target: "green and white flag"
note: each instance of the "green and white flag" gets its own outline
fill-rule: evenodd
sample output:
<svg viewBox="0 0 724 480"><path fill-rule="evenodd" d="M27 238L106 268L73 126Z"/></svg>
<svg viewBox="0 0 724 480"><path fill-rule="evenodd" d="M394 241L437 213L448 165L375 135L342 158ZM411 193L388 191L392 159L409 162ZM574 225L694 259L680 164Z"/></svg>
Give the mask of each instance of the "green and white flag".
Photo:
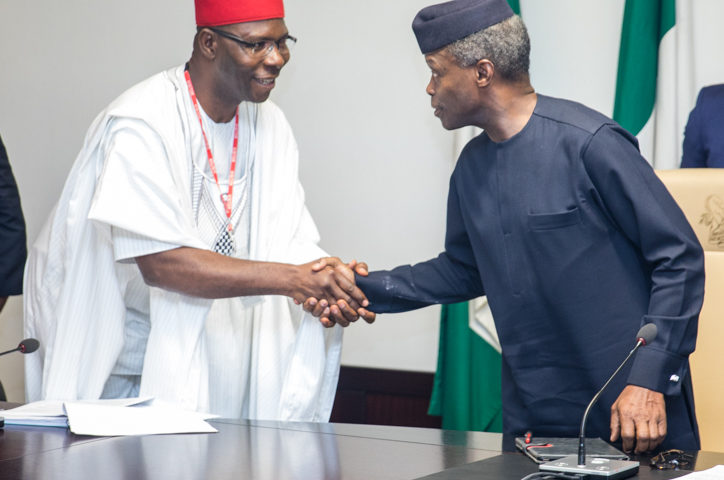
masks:
<svg viewBox="0 0 724 480"><path fill-rule="evenodd" d="M428 414L442 416L442 429L469 430L497 432L502 432L501 378L501 355L497 350L470 328L468 318L476 313L470 307L481 300L477 299L473 301L443 306L441 318L438 363L433 393Z"/></svg>
<svg viewBox="0 0 724 480"><path fill-rule="evenodd" d="M676 0L627 0L624 12L613 118L638 138L642 154L656 169L670 169L679 167L681 157L682 133L696 92L694 87L693 48L690 31L693 2L683 2L677 6Z"/></svg>

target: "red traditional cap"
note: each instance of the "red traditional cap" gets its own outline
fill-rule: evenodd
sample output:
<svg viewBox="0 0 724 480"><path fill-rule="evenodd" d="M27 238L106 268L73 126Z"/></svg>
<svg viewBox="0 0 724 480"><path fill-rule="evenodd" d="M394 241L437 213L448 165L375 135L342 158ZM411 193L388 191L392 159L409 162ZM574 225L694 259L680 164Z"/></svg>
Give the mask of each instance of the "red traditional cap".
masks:
<svg viewBox="0 0 724 480"><path fill-rule="evenodd" d="M284 18L284 8L282 0L195 0L196 22L198 26L215 26L228 25L238 23L280 18Z"/></svg>

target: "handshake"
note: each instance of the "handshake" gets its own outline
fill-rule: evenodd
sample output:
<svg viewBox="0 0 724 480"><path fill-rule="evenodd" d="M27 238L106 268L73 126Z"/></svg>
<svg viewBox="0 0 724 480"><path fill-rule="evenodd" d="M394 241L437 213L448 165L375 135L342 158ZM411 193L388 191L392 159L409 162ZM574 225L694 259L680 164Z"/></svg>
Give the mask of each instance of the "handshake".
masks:
<svg viewBox="0 0 724 480"><path fill-rule="evenodd" d="M291 296L296 304L301 304L305 310L319 319L323 326L328 328L338 324L344 328L361 317L368 323L374 322L376 314L366 309L369 303L364 293L356 286L354 274L367 276L367 264L354 261L346 264L336 257L326 257L319 260L298 266L299 273Z"/></svg>

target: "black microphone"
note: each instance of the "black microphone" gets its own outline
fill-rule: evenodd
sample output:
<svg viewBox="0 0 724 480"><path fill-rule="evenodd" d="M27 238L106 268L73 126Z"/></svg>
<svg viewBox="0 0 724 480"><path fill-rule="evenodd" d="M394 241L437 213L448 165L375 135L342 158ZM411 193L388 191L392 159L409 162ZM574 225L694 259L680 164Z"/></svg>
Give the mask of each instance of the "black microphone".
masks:
<svg viewBox="0 0 724 480"><path fill-rule="evenodd" d="M32 353L38 349L40 344L38 340L33 338L29 338L22 340L16 348L0 353L0 356L8 354L13 352L18 351L24 354Z"/></svg>
<svg viewBox="0 0 724 480"><path fill-rule="evenodd" d="M648 323L641 327L637 334L637 342L635 346L600 390L596 394L587 406L581 422L579 437L578 456L578 466L585 466L585 426L588 415L592 407L597 401L602 393L607 387L613 379L634 354L640 346L644 346L652 342L655 338L657 334L657 329L656 325L652 323Z"/></svg>
<svg viewBox="0 0 724 480"><path fill-rule="evenodd" d="M637 334L637 343L624 360L610 377L601 389L597 392L588 405L584 413L581 423L579 437L578 456L571 455L545 463L540 466L540 471L572 473L580 475L585 475L589 478L612 478L621 479L635 474L638 470L639 461L613 460L597 458L593 460L594 466L586 468L585 451L585 425L590 410L613 379L641 346L645 346L653 341L657 334L657 326L649 323L640 328Z"/></svg>

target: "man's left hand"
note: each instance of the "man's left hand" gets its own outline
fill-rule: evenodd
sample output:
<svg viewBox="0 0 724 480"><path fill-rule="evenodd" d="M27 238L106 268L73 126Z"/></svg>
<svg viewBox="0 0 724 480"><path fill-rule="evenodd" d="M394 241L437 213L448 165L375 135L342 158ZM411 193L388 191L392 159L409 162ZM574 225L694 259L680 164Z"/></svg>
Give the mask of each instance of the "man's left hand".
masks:
<svg viewBox="0 0 724 480"><path fill-rule="evenodd" d="M633 451L637 454L653 450L662 442L666 435L667 427L664 394L638 386L627 385L611 408L611 419L610 423L611 435L610 441L614 442L621 438L623 449L627 453Z"/></svg>

